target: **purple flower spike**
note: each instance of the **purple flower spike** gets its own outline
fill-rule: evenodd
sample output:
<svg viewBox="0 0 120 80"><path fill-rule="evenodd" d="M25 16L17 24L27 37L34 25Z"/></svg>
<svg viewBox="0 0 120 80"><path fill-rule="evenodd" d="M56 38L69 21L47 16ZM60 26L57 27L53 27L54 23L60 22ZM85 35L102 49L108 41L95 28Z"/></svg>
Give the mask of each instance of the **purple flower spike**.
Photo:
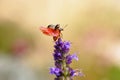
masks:
<svg viewBox="0 0 120 80"><path fill-rule="evenodd" d="M71 48L70 42L64 41L63 42L61 38L60 38L55 42L54 49L55 47L53 55L54 57L55 63L55 67L50 68L50 72L51 74L55 74L56 76L57 77L53 80L69 80L67 79L72 80L74 79L71 79L75 76L79 76L83 74L78 71L74 70L71 68L70 67L70 62L71 64L73 59L74 59L78 61L78 58L76 54L71 54L73 55L69 54L70 46Z"/></svg>

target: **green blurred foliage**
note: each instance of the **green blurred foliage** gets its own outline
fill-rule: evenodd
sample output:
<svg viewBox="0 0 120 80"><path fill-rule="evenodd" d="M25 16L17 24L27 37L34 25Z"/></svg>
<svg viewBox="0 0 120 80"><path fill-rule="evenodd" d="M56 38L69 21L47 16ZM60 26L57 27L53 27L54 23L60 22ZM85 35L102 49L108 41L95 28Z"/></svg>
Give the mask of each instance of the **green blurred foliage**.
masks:
<svg viewBox="0 0 120 80"><path fill-rule="evenodd" d="M107 74L108 80L120 80L120 68L119 68L115 66L111 67L110 67Z"/></svg>
<svg viewBox="0 0 120 80"><path fill-rule="evenodd" d="M34 41L33 36L34 35L32 35L26 31L21 28L20 27L19 25L11 21L3 21L1 22L0 23L0 52L7 53L11 53L11 48L15 41L19 39L23 39L27 40L30 45L29 46L34 44L33 39Z"/></svg>

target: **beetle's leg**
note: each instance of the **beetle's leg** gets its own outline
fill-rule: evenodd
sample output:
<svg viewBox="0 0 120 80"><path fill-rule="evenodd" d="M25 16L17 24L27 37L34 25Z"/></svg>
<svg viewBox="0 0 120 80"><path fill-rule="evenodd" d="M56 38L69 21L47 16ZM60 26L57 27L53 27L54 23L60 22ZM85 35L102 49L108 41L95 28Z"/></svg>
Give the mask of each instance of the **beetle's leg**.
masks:
<svg viewBox="0 0 120 80"><path fill-rule="evenodd" d="M60 32L60 37L63 38L63 34L61 33Z"/></svg>

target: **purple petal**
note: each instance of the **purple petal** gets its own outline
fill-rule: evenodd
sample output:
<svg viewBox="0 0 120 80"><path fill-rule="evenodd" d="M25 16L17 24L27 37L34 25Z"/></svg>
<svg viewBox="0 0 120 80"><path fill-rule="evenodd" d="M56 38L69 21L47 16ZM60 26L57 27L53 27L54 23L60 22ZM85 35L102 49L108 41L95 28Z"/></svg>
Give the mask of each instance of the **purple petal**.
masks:
<svg viewBox="0 0 120 80"><path fill-rule="evenodd" d="M76 72L72 75L75 76L83 76L85 75L81 72Z"/></svg>
<svg viewBox="0 0 120 80"><path fill-rule="evenodd" d="M76 54L71 54L73 55L68 55L66 58L67 65L68 63L69 65L72 61L74 59L78 61L78 58Z"/></svg>
<svg viewBox="0 0 120 80"><path fill-rule="evenodd" d="M84 75L81 71L77 70L70 70L70 75L71 77L78 76L84 76Z"/></svg>
<svg viewBox="0 0 120 80"><path fill-rule="evenodd" d="M54 53L53 56L54 56L54 60L61 60L62 58L62 54L60 53Z"/></svg>
<svg viewBox="0 0 120 80"><path fill-rule="evenodd" d="M73 60L74 59L78 61L79 60L76 54L72 54L71 56Z"/></svg>
<svg viewBox="0 0 120 80"><path fill-rule="evenodd" d="M50 74L56 74L54 75L59 76L60 75L60 71L62 71L58 68L52 67L50 69Z"/></svg>
<svg viewBox="0 0 120 80"><path fill-rule="evenodd" d="M65 49L69 49L70 47L70 42L64 42L64 47Z"/></svg>

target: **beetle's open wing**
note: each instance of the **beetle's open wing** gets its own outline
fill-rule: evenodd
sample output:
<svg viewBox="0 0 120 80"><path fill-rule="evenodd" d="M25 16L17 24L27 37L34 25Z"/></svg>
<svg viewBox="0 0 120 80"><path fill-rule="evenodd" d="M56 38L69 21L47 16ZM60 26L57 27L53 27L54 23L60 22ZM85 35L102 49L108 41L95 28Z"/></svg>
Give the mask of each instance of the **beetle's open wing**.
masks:
<svg viewBox="0 0 120 80"><path fill-rule="evenodd" d="M59 32L54 30L55 29L51 28L40 27L40 29L43 33L44 34L50 36L58 36L59 34Z"/></svg>

